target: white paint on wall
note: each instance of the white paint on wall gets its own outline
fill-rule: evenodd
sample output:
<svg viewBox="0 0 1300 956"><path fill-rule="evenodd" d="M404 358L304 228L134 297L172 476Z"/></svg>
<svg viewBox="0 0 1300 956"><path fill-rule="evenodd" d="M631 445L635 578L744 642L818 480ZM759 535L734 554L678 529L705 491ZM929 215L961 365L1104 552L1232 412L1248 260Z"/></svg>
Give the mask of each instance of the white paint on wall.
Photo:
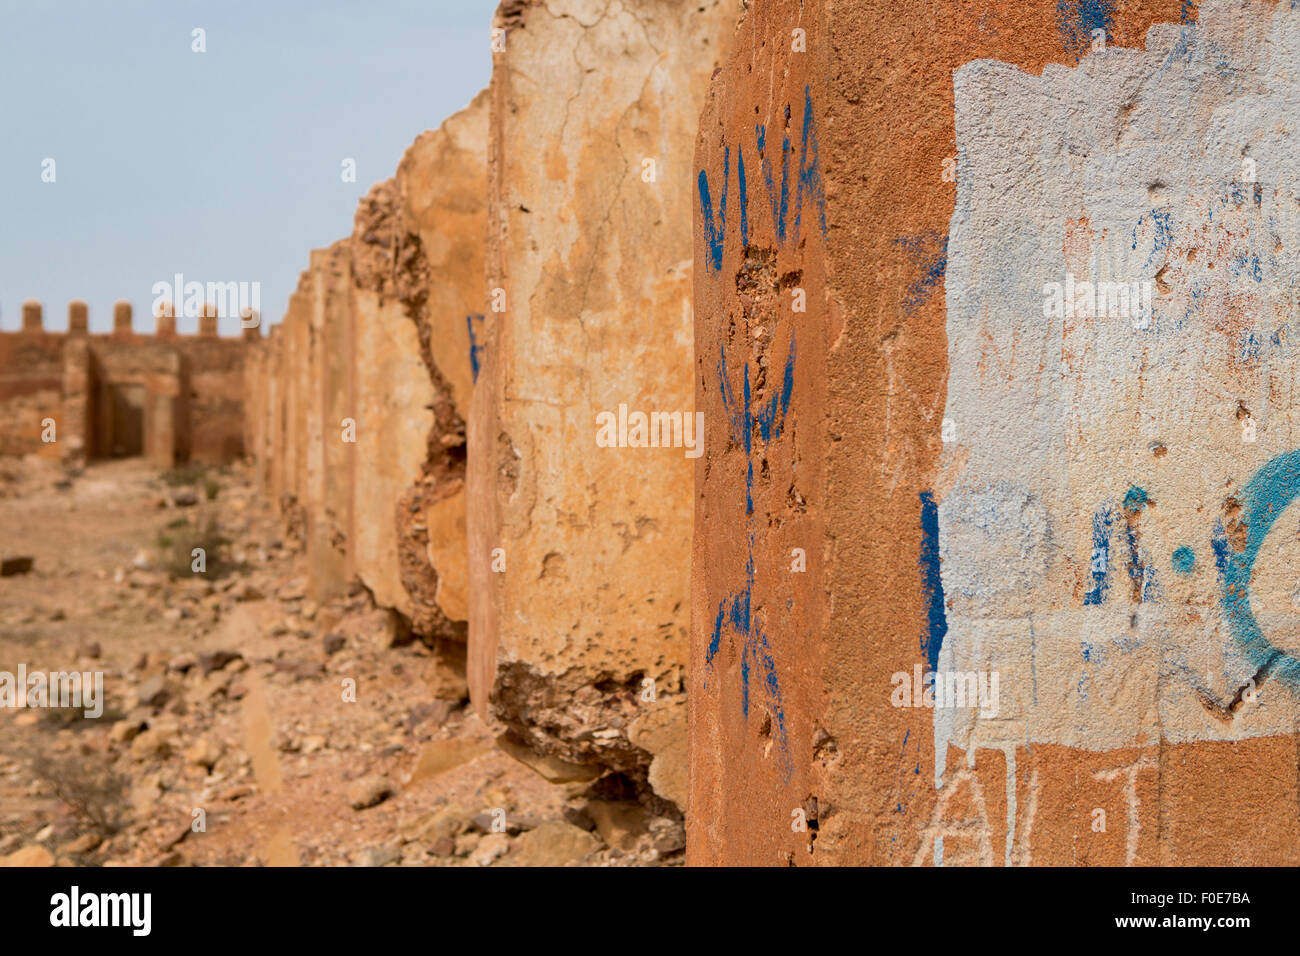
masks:
<svg viewBox="0 0 1300 956"><path fill-rule="evenodd" d="M1289 4L1205 0L1197 25L1158 25L1148 32L1145 50L1108 47L1071 68L1049 66L1037 77L998 61L974 61L954 74L959 171L946 277L950 371L945 416L957 424L937 486L950 489L939 504L940 550L948 627L938 669L1001 672L998 719L982 720L976 710L935 710L936 784L941 784L949 742L964 750L1046 742L1098 750L1176 741L1237 739L1292 731L1300 719L1299 690L1272 679L1232 717L1217 716L1204 701L1228 703L1258 669L1233 638L1223 608L1214 541L1240 542L1231 500L1269 459L1300 448L1300 316L1296 305L1300 268L1300 12ZM1256 563L1250 607L1276 647L1300 650L1300 505L1278 517ZM1074 280L1155 283L1150 320L1044 314L1044 287ZM1174 552L1184 547L1195 556L1191 572L1175 571Z"/></svg>

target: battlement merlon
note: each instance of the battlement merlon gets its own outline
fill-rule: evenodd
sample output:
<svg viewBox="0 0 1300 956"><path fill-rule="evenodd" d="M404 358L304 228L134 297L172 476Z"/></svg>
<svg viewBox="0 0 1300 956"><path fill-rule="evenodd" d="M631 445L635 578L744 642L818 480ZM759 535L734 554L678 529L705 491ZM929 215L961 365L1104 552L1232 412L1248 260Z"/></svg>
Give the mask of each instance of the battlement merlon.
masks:
<svg viewBox="0 0 1300 956"><path fill-rule="evenodd" d="M197 332L181 334L177 331L174 307L168 302L155 307L155 328L153 332L135 332L133 325L133 306L129 301L121 300L114 303L112 328L107 332L91 333L89 327L89 306L83 299L70 300L67 309L68 320L66 329L50 329L45 327L43 304L33 298L22 302L20 328L12 330L0 330L0 335L22 335L39 334L43 336L83 335L110 336L120 339L152 339L162 340L216 338L225 341L254 341L261 338L260 330L261 318L258 312L245 308L240 313L240 334L236 336L221 336L218 331L218 313L215 305L209 302L202 307Z"/></svg>

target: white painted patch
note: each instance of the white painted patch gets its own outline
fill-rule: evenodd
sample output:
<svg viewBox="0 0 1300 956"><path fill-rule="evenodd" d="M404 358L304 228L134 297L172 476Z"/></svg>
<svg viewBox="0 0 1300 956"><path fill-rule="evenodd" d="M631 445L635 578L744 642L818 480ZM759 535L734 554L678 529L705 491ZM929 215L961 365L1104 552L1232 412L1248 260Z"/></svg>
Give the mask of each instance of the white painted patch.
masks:
<svg viewBox="0 0 1300 956"><path fill-rule="evenodd" d="M1224 504L1273 456L1300 448L1300 317L1295 309L1300 266L1300 75L1300 11L1277 5L1206 0L1197 26L1160 25L1148 32L1145 50L1109 48L1071 68L1048 66L1039 78L997 61L972 61L954 75L960 175L946 273L950 373L945 418L955 422L958 442L947 445L938 519L948 626L939 669L1001 672L999 718L982 721L975 710L935 710L936 780L942 778L948 742L966 750L1046 741L1098 751L1170 740L1236 739L1292 731L1300 718L1296 691L1273 680L1231 720L1214 716L1201 699L1227 702L1255 672L1228 632L1212 541L1216 522L1232 523ZM1150 319L1044 316L1044 285L1082 280L1155 283ZM1280 554L1300 541L1300 505L1282 514L1262 552L1251 596L1266 634L1300 588L1300 565L1280 566ZM1137 563L1131 560L1125 497L1133 486L1146 490L1150 503L1133 510ZM1094 549L1094 520L1111 509L1108 549ZM1108 565L1106 597L1085 605L1103 558ZM1196 555L1191 574L1176 573L1171 555L1185 545ZM1247 441L1239 407L1250 410L1256 441ZM1258 184L1246 180L1252 158Z"/></svg>

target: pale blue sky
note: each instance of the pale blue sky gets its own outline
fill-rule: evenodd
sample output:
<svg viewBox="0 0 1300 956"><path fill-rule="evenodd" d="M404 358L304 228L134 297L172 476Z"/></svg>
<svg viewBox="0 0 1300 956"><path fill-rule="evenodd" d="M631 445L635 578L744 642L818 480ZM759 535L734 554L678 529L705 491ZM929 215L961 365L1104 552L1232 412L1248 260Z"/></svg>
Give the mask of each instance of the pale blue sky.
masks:
<svg viewBox="0 0 1300 956"><path fill-rule="evenodd" d="M310 251L351 233L355 204L371 185L392 175L404 150L418 135L465 105L490 79L490 23L497 0L64 0L0 0L0 329L18 328L21 302L32 297L43 302L47 327L66 328L67 301L78 297L89 302L91 330L109 330L114 300L132 301L137 329L152 330L152 286L180 271L190 282L260 281L264 320L278 323ZM356 183L341 182L341 162L356 158ZM191 52L192 29L206 30L206 53ZM57 182L42 183L42 161L54 158ZM222 335L237 334L237 318L221 321ZM178 329L191 332L197 320L180 318Z"/></svg>

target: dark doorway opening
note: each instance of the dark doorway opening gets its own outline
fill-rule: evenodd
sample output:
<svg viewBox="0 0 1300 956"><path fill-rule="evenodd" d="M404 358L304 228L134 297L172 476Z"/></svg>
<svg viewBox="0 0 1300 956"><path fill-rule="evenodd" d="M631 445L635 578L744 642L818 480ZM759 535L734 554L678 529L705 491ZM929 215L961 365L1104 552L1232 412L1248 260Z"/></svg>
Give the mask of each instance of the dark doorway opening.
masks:
<svg viewBox="0 0 1300 956"><path fill-rule="evenodd" d="M146 386L126 384L122 385L104 384L101 388L101 431L99 449L101 455L116 458L142 455L144 451L144 423L146 395Z"/></svg>

